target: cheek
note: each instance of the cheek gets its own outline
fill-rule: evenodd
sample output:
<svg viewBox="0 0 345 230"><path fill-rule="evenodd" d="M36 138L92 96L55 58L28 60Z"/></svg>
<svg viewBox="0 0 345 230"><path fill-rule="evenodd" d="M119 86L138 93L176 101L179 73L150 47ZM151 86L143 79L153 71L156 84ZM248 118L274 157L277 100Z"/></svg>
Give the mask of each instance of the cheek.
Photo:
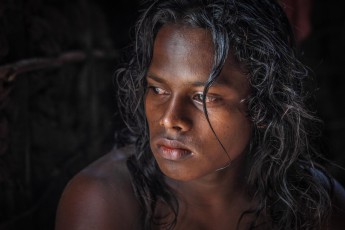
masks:
<svg viewBox="0 0 345 230"><path fill-rule="evenodd" d="M145 98L144 104L145 108L145 114L147 121L149 125L149 127L152 119L152 107L147 98L146 96Z"/></svg>
<svg viewBox="0 0 345 230"><path fill-rule="evenodd" d="M219 139L223 145L226 149L228 153L233 159L242 154L246 149L249 143L250 139L252 135L252 126L251 122L247 119L246 115L240 110L230 110L230 112L225 112L219 115L212 118L212 114L210 114L210 120L216 134Z"/></svg>
<svg viewBox="0 0 345 230"><path fill-rule="evenodd" d="M156 105L153 104L149 96L146 96L145 99L144 103L145 107L145 114L147 122L149 126L150 131L152 130L153 126L155 123L159 122L159 116L160 112L159 109L160 107Z"/></svg>

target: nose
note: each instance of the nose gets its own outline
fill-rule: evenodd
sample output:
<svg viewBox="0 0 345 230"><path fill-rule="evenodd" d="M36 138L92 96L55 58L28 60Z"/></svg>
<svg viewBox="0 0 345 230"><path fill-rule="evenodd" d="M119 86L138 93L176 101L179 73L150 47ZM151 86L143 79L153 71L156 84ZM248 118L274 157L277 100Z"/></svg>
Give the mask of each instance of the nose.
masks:
<svg viewBox="0 0 345 230"><path fill-rule="evenodd" d="M191 129L192 125L192 121L191 117L192 115L189 110L188 107L188 99L175 97L166 102L166 105L163 105L164 109L162 117L160 119L160 125L167 129L173 130L181 132L185 132Z"/></svg>

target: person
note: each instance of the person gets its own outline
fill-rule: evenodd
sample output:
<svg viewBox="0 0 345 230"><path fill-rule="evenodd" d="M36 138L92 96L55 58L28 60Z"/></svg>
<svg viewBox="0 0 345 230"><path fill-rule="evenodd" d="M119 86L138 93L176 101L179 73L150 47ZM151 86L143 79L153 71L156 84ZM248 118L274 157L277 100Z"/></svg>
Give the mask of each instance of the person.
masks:
<svg viewBox="0 0 345 230"><path fill-rule="evenodd" d="M293 35L287 18L277 0L151 0L136 24L133 51L127 64L118 70L116 75L119 89L119 104L134 143L109 153L82 171L69 182L61 198L56 219L56 230L96 229L100 230L121 229L294 229L342 229L345 225L345 192L341 185L318 163L321 157L313 143L317 135L319 120L306 104L309 93L305 84L308 79L307 68L296 58Z"/></svg>

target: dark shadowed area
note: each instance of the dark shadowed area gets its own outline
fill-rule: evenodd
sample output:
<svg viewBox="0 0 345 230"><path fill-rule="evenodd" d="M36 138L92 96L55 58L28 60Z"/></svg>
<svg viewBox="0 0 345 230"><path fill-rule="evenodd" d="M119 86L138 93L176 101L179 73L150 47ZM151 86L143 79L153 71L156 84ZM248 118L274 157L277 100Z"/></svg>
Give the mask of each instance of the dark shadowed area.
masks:
<svg viewBox="0 0 345 230"><path fill-rule="evenodd" d="M127 46L140 5L138 0L127 1L87 0L0 0L0 230L34 229L39 230L54 229L54 220L57 204L62 191L69 179L85 166L114 148L123 144L120 132L124 126L118 114L116 102L116 86L113 81L113 74L120 61L121 51ZM309 66L317 84L315 106L319 115L324 121L323 135L320 141L324 156L341 167L329 164L329 170L345 186L345 170L340 168L345 166L345 90L344 62L345 42L345 10L341 1L324 1L320 0L306 1L308 5L300 5L292 0L286 0L284 4L296 29L301 59Z"/></svg>

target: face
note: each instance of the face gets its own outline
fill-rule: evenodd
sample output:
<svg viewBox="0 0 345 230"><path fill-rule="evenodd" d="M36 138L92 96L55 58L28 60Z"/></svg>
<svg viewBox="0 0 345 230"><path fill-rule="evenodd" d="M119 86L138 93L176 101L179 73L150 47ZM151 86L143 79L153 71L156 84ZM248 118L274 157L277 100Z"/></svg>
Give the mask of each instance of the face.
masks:
<svg viewBox="0 0 345 230"><path fill-rule="evenodd" d="M161 171L170 178L183 181L198 179L217 172L217 170L229 164L230 158L233 163L246 151L251 135L251 124L246 115L246 106L243 100L249 94L249 86L247 78L237 66L228 57L219 78L210 88L206 97L206 104L210 123L226 151L222 147L213 133L203 111L203 92L204 86L210 74L213 63L214 53L211 37L208 31L200 28L185 27L174 25L166 25L158 32L154 45L153 58L146 77L148 86L145 102L145 108L150 134L150 146Z"/></svg>

